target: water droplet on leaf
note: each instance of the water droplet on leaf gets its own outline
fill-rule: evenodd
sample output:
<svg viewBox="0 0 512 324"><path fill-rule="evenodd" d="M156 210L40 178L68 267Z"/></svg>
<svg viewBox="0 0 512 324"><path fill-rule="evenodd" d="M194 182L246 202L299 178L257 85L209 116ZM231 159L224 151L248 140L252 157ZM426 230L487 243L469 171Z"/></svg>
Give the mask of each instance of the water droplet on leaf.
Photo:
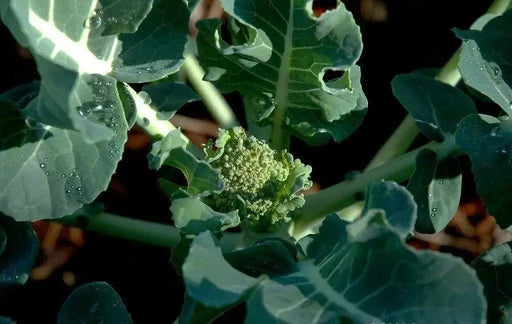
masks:
<svg viewBox="0 0 512 324"><path fill-rule="evenodd" d="M102 20L100 16L94 16L89 19L89 26L94 29L96 29L100 27L102 22Z"/></svg>
<svg viewBox="0 0 512 324"><path fill-rule="evenodd" d="M40 165L39 165L41 168L45 168L46 166L46 164L44 163L40 163Z"/></svg>
<svg viewBox="0 0 512 324"><path fill-rule="evenodd" d="M139 92L139 97L143 100L144 104L148 105L151 104L152 100L148 93L144 91L140 91L142 92Z"/></svg>
<svg viewBox="0 0 512 324"><path fill-rule="evenodd" d="M502 72L500 68L497 64L493 62L489 62L487 65L487 68L491 77L496 80L501 79L502 75Z"/></svg>

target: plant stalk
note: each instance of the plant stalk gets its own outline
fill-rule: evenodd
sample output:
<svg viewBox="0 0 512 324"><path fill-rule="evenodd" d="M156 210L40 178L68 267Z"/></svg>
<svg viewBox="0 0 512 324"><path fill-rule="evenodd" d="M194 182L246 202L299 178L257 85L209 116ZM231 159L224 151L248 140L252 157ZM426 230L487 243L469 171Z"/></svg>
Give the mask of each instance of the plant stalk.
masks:
<svg viewBox="0 0 512 324"><path fill-rule="evenodd" d="M171 248L177 245L181 239L180 231L174 226L131 218L103 212L94 214L82 214L78 213L58 219L52 221L69 226L76 227L118 238L125 239L162 247ZM225 251L230 251L245 247L243 236L237 233L223 233L223 237L221 240L221 248Z"/></svg>
<svg viewBox="0 0 512 324"><path fill-rule="evenodd" d="M294 237L300 237L299 233L303 233L312 224L331 213L336 212L357 202L356 196L360 193L364 193L368 185L376 181L385 180L401 182L409 178L414 170L416 156L422 149L430 149L437 153L440 158L462 153L456 145L454 137L449 137L443 143L432 142L417 149L402 155L381 166L371 169L360 174L353 180L347 180L322 190L306 197L306 204L294 213L295 218L294 233Z"/></svg>
<svg viewBox="0 0 512 324"><path fill-rule="evenodd" d="M185 57L185 61L183 65L183 70L187 78L190 83L201 97L205 106L212 116L219 124L221 128L230 128L238 125L239 124L232 110L222 95L212 83L203 80L205 73L194 56L188 53Z"/></svg>

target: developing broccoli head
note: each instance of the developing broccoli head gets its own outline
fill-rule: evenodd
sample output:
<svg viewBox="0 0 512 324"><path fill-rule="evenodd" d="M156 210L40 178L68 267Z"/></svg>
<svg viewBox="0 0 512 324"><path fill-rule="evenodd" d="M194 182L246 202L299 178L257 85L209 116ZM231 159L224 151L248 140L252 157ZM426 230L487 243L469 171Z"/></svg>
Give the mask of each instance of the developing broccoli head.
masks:
<svg viewBox="0 0 512 324"><path fill-rule="evenodd" d="M215 143L211 140L204 149L208 160L213 167L220 170L221 178L226 183L223 191L210 197L212 208L222 212L227 212L238 209L241 217L256 231L274 231L280 223L290 220L289 213L304 204L303 194L299 191L312 187L309 178L311 167L305 165L285 151L277 152L272 149L264 142L246 134L242 128L237 127L229 130L219 130L219 135Z"/></svg>

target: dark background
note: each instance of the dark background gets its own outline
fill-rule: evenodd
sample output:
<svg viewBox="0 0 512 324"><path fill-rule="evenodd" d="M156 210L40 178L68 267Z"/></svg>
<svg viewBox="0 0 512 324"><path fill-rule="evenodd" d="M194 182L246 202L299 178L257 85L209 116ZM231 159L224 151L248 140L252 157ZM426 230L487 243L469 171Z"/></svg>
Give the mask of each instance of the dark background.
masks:
<svg viewBox="0 0 512 324"><path fill-rule="evenodd" d="M369 101L369 111L362 127L344 143L313 148L296 141L292 141L291 152L304 162L313 166L313 178L323 187L342 180L345 173L351 170L361 170L405 116L405 111L394 98L391 91L390 82L395 75L426 67L441 67L460 44L451 31L453 27L468 28L476 17L480 16L490 4L490 0L461 1L457 0L386 0L388 18L381 23L362 18L359 1L345 1L346 5L354 14L363 34L364 49L361 61L363 86ZM70 260L47 279L42 281L29 281L25 286L15 289L5 296L0 296L0 314L13 318L19 323L54 323L59 309L65 299L77 285L99 280L110 283L121 296L136 323L169 323L175 320L179 313L183 298L184 288L180 278L169 263L170 250L111 238L92 233L86 233L86 245L78 250ZM142 150L127 150L114 177L115 185L124 189L120 192L111 188L100 197L108 210L122 215L170 223L169 201L155 186L157 175L147 169L146 156L149 146ZM2 46L0 66L3 75L0 79L0 92L38 78L34 62L22 54L6 27L0 24L0 37ZM63 272L72 272L76 278L76 285L68 286L62 279ZM233 107L240 107L240 98L234 94L227 96ZM199 104L193 115L204 115ZM317 1L319 6L324 2L327 6L333 1ZM466 191L471 192L473 186L470 182Z"/></svg>

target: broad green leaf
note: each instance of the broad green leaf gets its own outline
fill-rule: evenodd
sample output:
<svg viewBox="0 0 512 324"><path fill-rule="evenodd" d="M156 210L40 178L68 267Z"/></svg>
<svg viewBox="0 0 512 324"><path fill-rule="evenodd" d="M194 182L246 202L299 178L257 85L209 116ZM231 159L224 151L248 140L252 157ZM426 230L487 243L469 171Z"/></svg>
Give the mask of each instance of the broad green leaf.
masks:
<svg viewBox="0 0 512 324"><path fill-rule="evenodd" d="M361 34L351 14L340 1L336 9L326 12L320 17L315 17L312 10L312 1L304 0L272 1L246 0L221 0L223 7L232 18L229 27L232 46L221 37L221 22L217 20L204 20L197 23L199 34L197 40L200 62L207 72L205 79L213 82L224 92L238 91L252 103L248 108L256 110L257 119L263 124L271 123L276 127L290 126L296 134L305 139L314 136L312 142L316 143L329 137L339 141L354 129L350 122L359 122L368 104L361 89L359 69L354 65L359 58L362 48ZM333 80L324 80L327 71L339 71L343 74Z"/></svg>
<svg viewBox="0 0 512 324"><path fill-rule="evenodd" d="M19 108L13 103L5 101L0 101L0 150L5 150L14 147L20 147L27 143L36 142L41 139L42 139L46 132L42 127L33 128L28 126Z"/></svg>
<svg viewBox="0 0 512 324"><path fill-rule="evenodd" d="M189 197L173 200L170 209L172 213L175 226L180 229L183 233L196 235L205 231L220 232L232 227L238 226L240 222L240 218L237 210L227 213L223 213L217 212L201 201L200 197Z"/></svg>
<svg viewBox="0 0 512 324"><path fill-rule="evenodd" d="M18 221L30 221L63 217L72 213L86 203L93 201L107 186L121 156L127 137L126 133L127 127L123 110L106 105L95 111L90 111L86 118L100 119L108 124L109 130L113 135L110 139L90 144L81 132L57 128L36 123L33 119L26 119L27 127L35 129L40 137L35 141L25 143L19 147L13 147L0 151L0 200L0 211L12 217ZM112 96L117 96L117 91L114 87L108 89L113 91Z"/></svg>
<svg viewBox="0 0 512 324"><path fill-rule="evenodd" d="M186 290L189 296L207 306L218 308L230 305L237 302L255 286L260 280L246 275L235 269L223 258L221 250L215 237L209 232L203 232L195 238L191 247L187 258L183 266L183 271Z"/></svg>
<svg viewBox="0 0 512 324"><path fill-rule="evenodd" d="M182 171L187 180L187 192L192 195L203 195L214 192L217 192L223 189L224 184L220 177L219 172L211 167L208 163L195 157L187 148L188 142L184 137L179 129L175 129L168 134L163 140L154 143L151 151L148 157L150 167L154 169L159 169L164 165L172 166Z"/></svg>
<svg viewBox="0 0 512 324"><path fill-rule="evenodd" d="M117 292L111 286L104 282L93 282L81 286L75 289L71 295L66 300L59 311L57 324L72 324L76 323L89 324L105 323L128 324L132 323L131 317Z"/></svg>
<svg viewBox="0 0 512 324"><path fill-rule="evenodd" d="M455 32L458 37L464 40L459 61L459 69L463 78L465 83L491 99L501 107L508 115L512 115L512 60L509 59L512 55L512 35L510 31L512 28L512 11L508 10L503 15L490 20L481 31L475 30L468 30L464 31L456 29Z"/></svg>
<svg viewBox="0 0 512 324"><path fill-rule="evenodd" d="M503 228L505 228L512 224L512 219L510 211L512 207L512 193L509 186L512 182L512 140L511 121L507 120L502 123L497 119L493 117L485 115L473 115L467 117L459 124L456 136L456 141L459 147L466 151L470 157L478 191L482 197L490 214L494 216L498 224Z"/></svg>
<svg viewBox="0 0 512 324"><path fill-rule="evenodd" d="M23 284L28 280L30 271L34 264L39 251L39 241L34 231L29 223L21 222L17 222L10 218L0 214L0 287L16 284Z"/></svg>
<svg viewBox="0 0 512 324"><path fill-rule="evenodd" d="M244 249L238 250L231 252L224 253L224 258L235 268L251 276L255 277L264 274L266 274L272 277L283 275L296 271L295 259L295 255L290 253L290 249L286 246L287 242L282 241L278 239L269 238L254 243L250 246Z"/></svg>
<svg viewBox="0 0 512 324"><path fill-rule="evenodd" d="M402 237L405 237L413 231L417 212L417 206L411 193L407 191L407 189L394 182L385 182L384 181L372 183L367 189L365 203L362 213L364 215L370 210L375 209L384 210L386 218L389 223Z"/></svg>
<svg viewBox="0 0 512 324"><path fill-rule="evenodd" d="M476 114L476 108L472 99L459 89L453 87L436 80L433 78L415 73L402 74L395 77L392 82L393 93L415 120L417 126L421 132L431 139L440 142L444 140L455 133L457 123L466 116L472 114Z"/></svg>
<svg viewBox="0 0 512 324"><path fill-rule="evenodd" d="M487 319L487 323L510 323L511 317L510 309L512 292L512 279L510 275L512 268L512 254L511 243L509 242L494 247L480 256L472 263L472 267L476 270L479 279L484 286L484 292L487 299L488 308Z"/></svg>
<svg viewBox="0 0 512 324"><path fill-rule="evenodd" d="M216 307L221 307L247 300L247 314L246 323L334 323L340 318L348 319L355 323L379 323L412 322L421 323L426 318L435 323L480 323L485 317L485 303L481 286L474 272L459 259L431 251L417 251L409 249L395 230L391 228L382 213L369 212L363 218L352 224L344 222L335 215L328 216L321 226L319 234L308 237L308 244L301 244L308 259L297 263L297 271L285 276L270 278L257 278L248 277L232 268L222 257L218 243L211 234L203 233L194 240L189 256L183 268L187 292L196 302ZM202 253L192 252L195 248Z"/></svg>
<svg viewBox="0 0 512 324"><path fill-rule="evenodd" d="M158 118L167 120L171 118L176 112L179 109L185 104L194 101L199 100L199 96L187 85L179 82L162 82L158 83L147 85L142 88L149 96L151 104L151 107L158 111Z"/></svg>
<svg viewBox="0 0 512 324"><path fill-rule="evenodd" d="M462 183L462 178L460 166L457 160L453 158L449 158L445 160L439 160L435 152L426 149L419 152L416 158L416 165L415 170L409 181L407 189L413 194L415 200L418 205L418 216L416 222L415 229L422 233L433 233L442 231L454 216L460 202Z"/></svg>
<svg viewBox="0 0 512 324"><path fill-rule="evenodd" d="M422 322L426 319L438 323L471 322L480 322L485 314L485 306L480 285L472 271L462 261L452 257L428 251L418 252L408 249L393 230L382 228L382 215L374 214L371 220L367 220L368 230L375 233L374 228L381 228L380 235L368 236L366 232L358 232L356 237L350 235L350 226L333 214L324 221L319 234L315 235L311 248L315 250L308 253L312 258L298 264L299 271L284 277L277 278L272 284L260 285L248 301L248 323L265 322L298 322L316 323L332 322L342 316L350 319L356 323ZM324 231L331 233L338 231L338 241L333 240L330 234L324 242ZM464 299L457 298L461 294L465 295Z"/></svg>

